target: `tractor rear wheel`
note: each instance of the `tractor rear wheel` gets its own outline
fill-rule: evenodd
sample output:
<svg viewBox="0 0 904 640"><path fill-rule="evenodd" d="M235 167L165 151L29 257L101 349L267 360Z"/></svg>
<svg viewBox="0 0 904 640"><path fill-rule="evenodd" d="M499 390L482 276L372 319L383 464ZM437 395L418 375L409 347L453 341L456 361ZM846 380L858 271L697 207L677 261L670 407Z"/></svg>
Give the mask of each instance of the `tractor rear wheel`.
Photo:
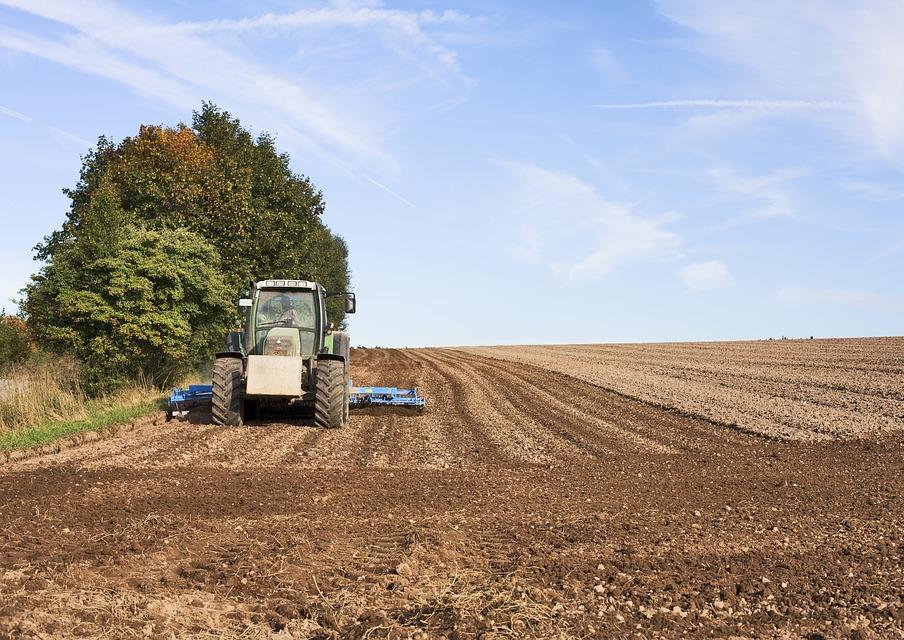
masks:
<svg viewBox="0 0 904 640"><path fill-rule="evenodd" d="M315 403L314 412L315 424L322 428L339 428L345 423L347 414L346 406L348 401L344 362L337 360L323 360L317 363L316 374Z"/></svg>
<svg viewBox="0 0 904 640"><path fill-rule="evenodd" d="M216 359L212 370L212 417L215 424L230 426L239 426L243 424L243 386L242 382L243 364L241 359L228 357Z"/></svg>

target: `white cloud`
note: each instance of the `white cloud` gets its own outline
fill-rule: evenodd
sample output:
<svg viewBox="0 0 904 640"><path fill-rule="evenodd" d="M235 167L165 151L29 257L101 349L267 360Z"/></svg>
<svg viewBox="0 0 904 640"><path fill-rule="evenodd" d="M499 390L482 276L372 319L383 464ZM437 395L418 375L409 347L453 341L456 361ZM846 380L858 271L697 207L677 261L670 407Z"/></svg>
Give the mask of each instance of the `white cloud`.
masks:
<svg viewBox="0 0 904 640"><path fill-rule="evenodd" d="M0 0L4 4L68 27L73 31L52 37L40 37L26 31L0 27L0 47L34 55L77 70L121 82L142 95L166 101L182 109L197 108L202 99L211 99L230 109L256 114L256 121L293 142L326 157L346 156L354 162L393 164L384 148L385 139L397 128L398 105L449 104L461 99L470 86L458 67L455 53L427 34L426 26L439 27L447 23L461 24L468 17L457 13L390 11L376 4L359 5L343 2L285 15L268 14L243 20L172 24L104 0L71 3L66 0L49 0L34 3L23 0ZM308 29L308 33L335 39L337 34L323 30L340 28L370 30L375 37L355 39L369 50L356 50L354 68L359 70L361 82L338 81L333 59L322 59L322 74L313 73L316 60L307 58L304 65L255 60L236 38L221 37L225 31L255 31L268 38L292 29ZM406 96L393 104L391 96Z"/></svg>
<svg viewBox="0 0 904 640"><path fill-rule="evenodd" d="M426 51L435 62L452 72L461 73L455 52L444 46L426 32L423 27L448 24L463 25L472 21L471 16L455 11L444 11L440 13L432 11L406 11L386 9L380 4L357 5L353 3L335 3L330 6L312 9L304 9L284 14L270 13L255 17L233 20L219 19L199 23L183 22L176 25L170 30L185 33L201 33L288 30L346 27L360 30L377 28L384 30L386 38L407 40L413 47Z"/></svg>
<svg viewBox="0 0 904 640"><path fill-rule="evenodd" d="M803 304L826 303L850 306L871 308L875 307L894 308L904 307L904 297L857 290L830 289L795 286L784 286L777 293L777 299L784 303Z"/></svg>
<svg viewBox="0 0 904 640"><path fill-rule="evenodd" d="M515 190L510 198L518 234L512 253L522 260L545 263L556 273L570 280L577 280L598 277L625 263L642 259L659 260L672 257L681 240L678 235L665 229L659 221L640 215L632 206L608 200L600 195L594 186L568 173L550 170L526 163L500 162L515 179Z"/></svg>
<svg viewBox="0 0 904 640"><path fill-rule="evenodd" d="M695 293L713 290L731 286L734 282L725 264L717 260L713 260L689 265L678 271L679 275L684 282L689 292Z"/></svg>
<svg viewBox="0 0 904 640"><path fill-rule="evenodd" d="M742 198L744 202L759 201L760 205L746 208L742 219L767 219L794 215L794 203L792 194L787 187L787 183L797 178L807 175L807 171L801 168L786 168L762 175L752 175L742 174L723 166L711 169L705 173L721 192Z"/></svg>
<svg viewBox="0 0 904 640"><path fill-rule="evenodd" d="M740 0L733 2L718 0L658 0L659 9L670 19L699 34L696 47L722 60L742 65L753 73L745 84L759 95L767 94L804 102L831 100L850 105L850 116L842 121L843 132L887 157L894 157L904 146L904 40L904 13L898 0L875 0L865 3L836 0L789 2L781 0Z"/></svg>

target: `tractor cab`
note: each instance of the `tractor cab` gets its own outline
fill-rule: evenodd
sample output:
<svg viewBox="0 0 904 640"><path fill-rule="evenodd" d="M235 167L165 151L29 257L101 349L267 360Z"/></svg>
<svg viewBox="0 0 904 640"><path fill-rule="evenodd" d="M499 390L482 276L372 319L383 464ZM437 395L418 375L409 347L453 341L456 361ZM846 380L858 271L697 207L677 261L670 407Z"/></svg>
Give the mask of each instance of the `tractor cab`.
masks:
<svg viewBox="0 0 904 640"><path fill-rule="evenodd" d="M325 299L328 295L320 284L303 280L265 280L253 284L248 297L239 301L240 306L245 308L244 330L235 338L241 342L240 349L244 355L286 356L308 358L324 352L332 353L332 329L327 318ZM345 309L347 313L354 313L356 304L354 294L345 292L346 302Z"/></svg>
<svg viewBox="0 0 904 640"><path fill-rule="evenodd" d="M325 309L322 287L303 281L265 281L254 286L245 324L245 353L256 355L277 355L309 358L319 352L326 326Z"/></svg>

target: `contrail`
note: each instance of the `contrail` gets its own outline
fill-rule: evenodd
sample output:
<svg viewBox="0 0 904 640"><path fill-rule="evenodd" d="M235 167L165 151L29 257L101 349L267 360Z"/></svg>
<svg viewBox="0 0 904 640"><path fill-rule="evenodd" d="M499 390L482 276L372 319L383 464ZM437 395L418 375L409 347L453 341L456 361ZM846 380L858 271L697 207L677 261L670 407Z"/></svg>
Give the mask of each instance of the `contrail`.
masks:
<svg viewBox="0 0 904 640"><path fill-rule="evenodd" d="M695 107L732 108L789 109L845 110L851 107L850 103L838 101L809 101L787 100L727 100L693 99L691 100L680 100L617 104L596 104L592 107L602 109L645 109Z"/></svg>
<svg viewBox="0 0 904 640"><path fill-rule="evenodd" d="M33 122L32 118L26 115L19 112L0 105L0 113L22 121L27 123Z"/></svg>
<svg viewBox="0 0 904 640"><path fill-rule="evenodd" d="M414 204L405 198L379 182L369 176L363 176L369 181L379 188L383 190L399 200L404 203L413 208L417 208Z"/></svg>
<svg viewBox="0 0 904 640"><path fill-rule="evenodd" d="M78 136L77 135L61 129L47 125L46 128L55 138L59 138L69 140L81 146L90 148L93 147L93 143Z"/></svg>

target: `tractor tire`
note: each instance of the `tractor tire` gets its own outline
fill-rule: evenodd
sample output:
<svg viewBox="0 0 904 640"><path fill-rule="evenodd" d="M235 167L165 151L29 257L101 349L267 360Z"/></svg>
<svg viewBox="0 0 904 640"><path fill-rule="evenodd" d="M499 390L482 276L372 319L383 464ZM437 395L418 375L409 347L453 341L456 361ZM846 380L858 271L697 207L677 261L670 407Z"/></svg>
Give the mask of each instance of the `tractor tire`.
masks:
<svg viewBox="0 0 904 640"><path fill-rule="evenodd" d="M226 357L216 359L212 371L212 417L215 424L226 426L239 426L243 424L243 394L244 386L242 381L243 367L243 361L237 358Z"/></svg>
<svg viewBox="0 0 904 640"><path fill-rule="evenodd" d="M317 363L316 378L314 416L316 426L323 428L339 428L345 424L347 415L348 394L344 362L337 360L323 360Z"/></svg>

